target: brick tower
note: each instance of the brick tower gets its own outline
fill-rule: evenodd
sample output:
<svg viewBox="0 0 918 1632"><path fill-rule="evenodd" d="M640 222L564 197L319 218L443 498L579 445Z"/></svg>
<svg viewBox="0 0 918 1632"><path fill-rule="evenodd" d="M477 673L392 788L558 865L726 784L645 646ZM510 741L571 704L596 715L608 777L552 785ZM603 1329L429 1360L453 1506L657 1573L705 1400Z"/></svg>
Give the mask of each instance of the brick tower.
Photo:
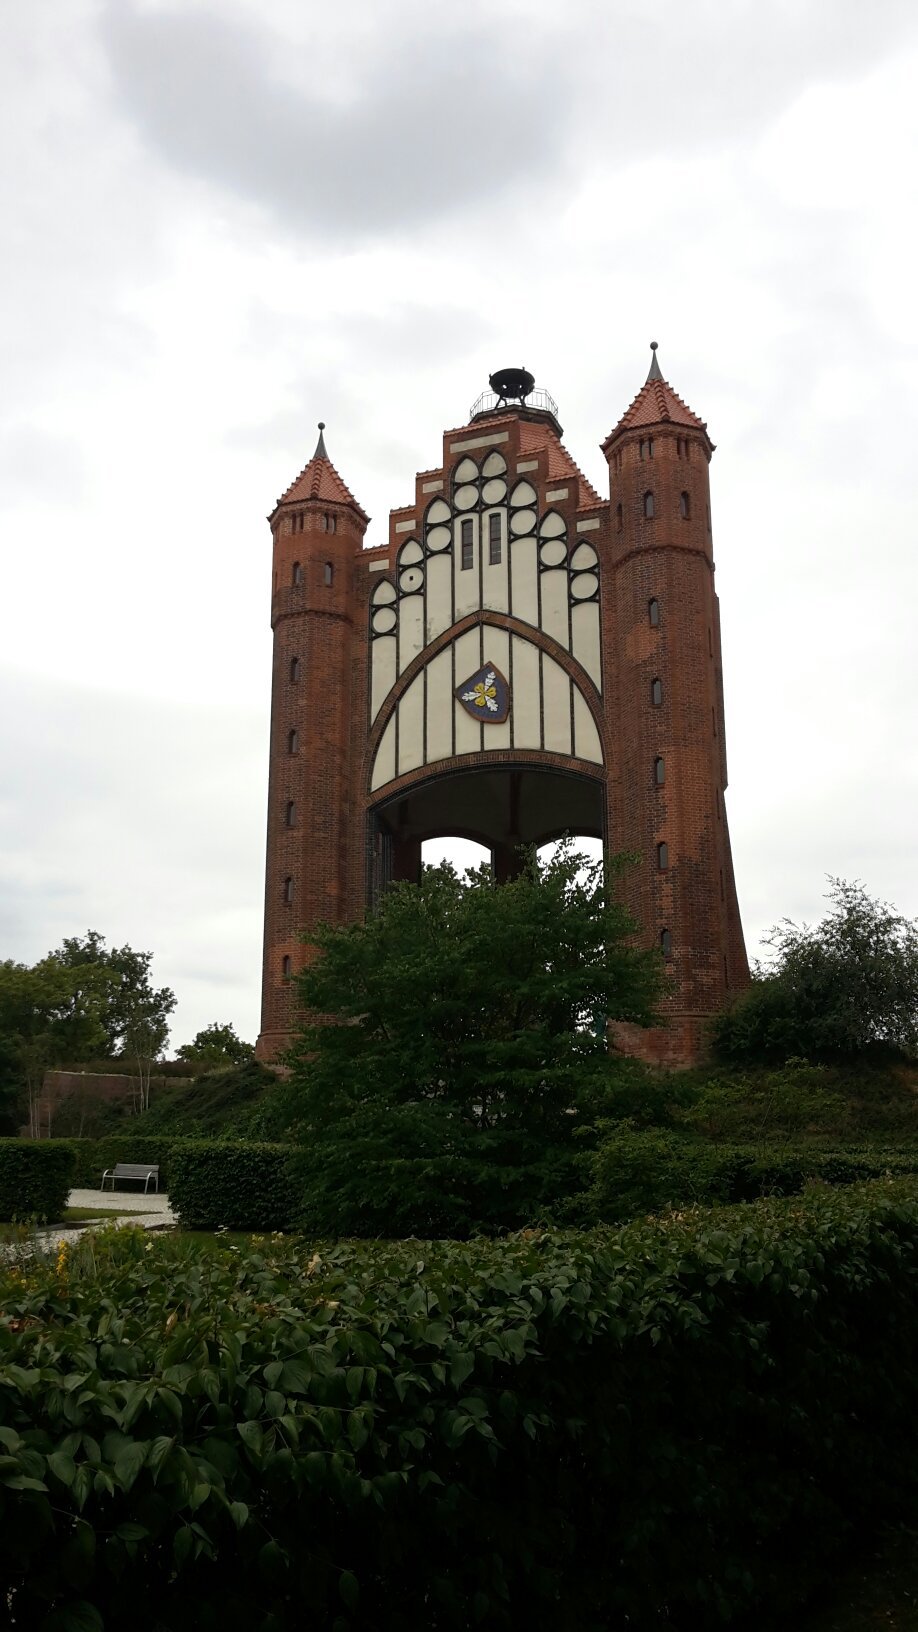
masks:
<svg viewBox="0 0 918 1632"><path fill-rule="evenodd" d="M672 976L665 1026L649 1032L620 1028L620 1044L651 1059L688 1064L701 1052L704 1023L748 978L723 799L726 774L718 601L714 590L708 467L713 448L705 425L663 380L655 351L646 384L602 445L610 470L610 499L600 498L564 448L555 403L524 370L503 370L460 428L444 433L441 463L417 475L413 503L391 513L387 544L365 550L366 516L328 459L322 429L314 456L270 515L274 544L272 623L274 634L261 1057L271 1059L285 1047L290 1025L290 979L307 955L298 933L320 921L345 923L362 917L391 879L418 877L423 840L442 835L466 836L490 847L497 879L513 873L518 844L543 843L569 830L641 857L621 885L645 939L658 945Z"/></svg>

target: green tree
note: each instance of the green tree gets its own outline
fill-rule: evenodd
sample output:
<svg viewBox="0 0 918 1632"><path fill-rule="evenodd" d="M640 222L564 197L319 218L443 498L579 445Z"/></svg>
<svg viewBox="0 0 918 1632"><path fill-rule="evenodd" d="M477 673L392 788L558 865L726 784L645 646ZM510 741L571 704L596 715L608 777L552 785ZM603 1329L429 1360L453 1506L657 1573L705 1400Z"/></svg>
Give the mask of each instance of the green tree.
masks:
<svg viewBox="0 0 918 1632"><path fill-rule="evenodd" d="M244 1064L254 1057L254 1045L239 1038L233 1025L214 1022L198 1032L191 1042L183 1045L177 1050L176 1059L192 1064L201 1064L217 1068L224 1066Z"/></svg>
<svg viewBox="0 0 918 1632"><path fill-rule="evenodd" d="M0 1067L9 1097L25 1097L30 1131L34 1137L51 1131L38 1125L40 1094L45 1071L63 1063L75 1063L92 1058L105 1044L104 1014L114 976L101 965L73 967L52 952L31 968L8 959L0 964Z"/></svg>
<svg viewBox="0 0 918 1632"><path fill-rule="evenodd" d="M407 1229L459 1233L475 1225L517 1224L547 1204L571 1161L579 1093L587 1080L609 1070L605 1019L652 1023L663 977L659 955L632 945L635 927L605 887L603 864L580 856L566 843L548 861L531 854L519 878L496 889L487 867L460 876L448 864L424 871L420 884L397 884L383 898L376 914L361 924L318 931L312 938L315 956L298 980L305 1021L289 1057L289 1108L307 1147L309 1194L306 1224L334 1232L401 1233Z"/></svg>
<svg viewBox="0 0 918 1632"><path fill-rule="evenodd" d="M734 1064L756 1063L779 1064L793 1058L825 1063L856 1058L881 1049L912 1055L918 1048L918 925L871 897L859 882L829 879L832 910L814 927L785 920L773 930L767 943L774 949L772 965L758 968L750 990L714 1024L713 1039L718 1057Z"/></svg>
<svg viewBox="0 0 918 1632"><path fill-rule="evenodd" d="M128 1057L135 1063L140 1074L141 1108L145 1108L149 1097L149 1072L152 1062L161 1057L169 1036L168 1018L176 1006L176 997L169 987L155 988L152 981L152 953L136 951L128 945L106 949L105 937L89 929L84 937L68 937L53 956L66 966L75 970L101 968L109 972L108 998L101 1016L104 1033L103 1052L110 1057Z"/></svg>

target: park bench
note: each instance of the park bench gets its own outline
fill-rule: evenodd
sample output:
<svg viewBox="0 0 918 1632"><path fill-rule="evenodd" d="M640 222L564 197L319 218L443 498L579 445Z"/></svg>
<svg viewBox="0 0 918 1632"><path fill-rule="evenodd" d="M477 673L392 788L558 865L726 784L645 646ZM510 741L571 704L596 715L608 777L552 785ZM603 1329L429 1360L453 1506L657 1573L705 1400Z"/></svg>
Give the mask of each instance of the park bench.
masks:
<svg viewBox="0 0 918 1632"><path fill-rule="evenodd" d="M114 1190L116 1180L121 1180L144 1181L144 1193L147 1195L150 1181L154 1181L156 1194L158 1193L159 1179L159 1165L119 1163L114 1168L106 1170L103 1174L101 1188L104 1192L106 1180L111 1179L111 1189Z"/></svg>

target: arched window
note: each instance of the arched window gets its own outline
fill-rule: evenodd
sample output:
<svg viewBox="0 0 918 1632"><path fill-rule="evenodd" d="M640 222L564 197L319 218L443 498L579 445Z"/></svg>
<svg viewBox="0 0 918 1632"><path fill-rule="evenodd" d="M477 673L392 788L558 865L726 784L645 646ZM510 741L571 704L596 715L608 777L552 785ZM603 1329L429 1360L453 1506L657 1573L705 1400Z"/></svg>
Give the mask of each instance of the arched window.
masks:
<svg viewBox="0 0 918 1632"><path fill-rule="evenodd" d="M649 437L645 439L641 439L639 445L639 455L641 460L653 458L653 439Z"/></svg>
<svg viewBox="0 0 918 1632"><path fill-rule="evenodd" d="M288 754L293 755L298 754L298 733L295 729L291 729L288 734L287 742Z"/></svg>
<svg viewBox="0 0 918 1632"><path fill-rule="evenodd" d="M661 706L663 699L663 692L662 683L659 678L653 678L651 685L651 701L653 706Z"/></svg>
<svg viewBox="0 0 918 1632"><path fill-rule="evenodd" d="M298 657L294 656L290 661L289 676L291 682L296 684L299 680L300 674L300 661Z"/></svg>
<svg viewBox="0 0 918 1632"><path fill-rule="evenodd" d="M284 879L283 897L284 903L289 905L293 903L294 895L294 882L293 877L289 876Z"/></svg>
<svg viewBox="0 0 918 1632"><path fill-rule="evenodd" d="M652 492L648 490L643 497L643 513L645 518L650 519L654 518L654 496Z"/></svg>
<svg viewBox="0 0 918 1632"><path fill-rule="evenodd" d="M659 756L654 759L654 778L656 786L661 786L665 784L665 763L663 758Z"/></svg>
<svg viewBox="0 0 918 1632"><path fill-rule="evenodd" d="M616 507L616 528L618 532L623 532L623 507L621 503L618 503Z"/></svg>
<svg viewBox="0 0 918 1632"><path fill-rule="evenodd" d="M657 844L657 865L659 870L667 870L669 865L668 850L668 845L665 841Z"/></svg>
<svg viewBox="0 0 918 1632"><path fill-rule="evenodd" d="M664 959L670 960L673 954L672 935L670 929L663 929L660 934L660 946Z"/></svg>
<svg viewBox="0 0 918 1632"><path fill-rule="evenodd" d="M690 500L690 496L687 491L683 491L680 495L680 516L684 519L690 519L690 511L691 507Z"/></svg>
<svg viewBox="0 0 918 1632"><path fill-rule="evenodd" d="M324 568L324 582L326 586L331 586L333 582L333 563L326 561Z"/></svg>
<svg viewBox="0 0 918 1632"><path fill-rule="evenodd" d="M292 973L292 961L290 955L284 955L282 961L282 976L284 980L290 980Z"/></svg>
<svg viewBox="0 0 918 1632"><path fill-rule="evenodd" d="M296 807L294 801L290 800L286 802L285 811L285 826L292 829L296 824Z"/></svg>
<svg viewBox="0 0 918 1632"><path fill-rule="evenodd" d="M293 562L292 575L292 585L297 586L302 585L304 580L303 575L303 569L300 561Z"/></svg>
<svg viewBox="0 0 918 1632"><path fill-rule="evenodd" d="M684 441L682 437L677 437L676 441L677 453L677 457L682 458L683 456Z"/></svg>
<svg viewBox="0 0 918 1632"><path fill-rule="evenodd" d="M652 598L648 603L648 616L651 627L658 627L660 622L660 612L659 603L656 598Z"/></svg>

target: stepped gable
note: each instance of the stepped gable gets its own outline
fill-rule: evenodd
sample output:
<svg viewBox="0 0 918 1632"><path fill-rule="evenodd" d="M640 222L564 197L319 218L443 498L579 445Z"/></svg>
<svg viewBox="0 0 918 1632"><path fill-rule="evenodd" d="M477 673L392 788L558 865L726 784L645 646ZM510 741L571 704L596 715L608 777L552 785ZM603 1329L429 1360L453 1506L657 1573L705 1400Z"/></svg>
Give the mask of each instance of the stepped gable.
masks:
<svg viewBox="0 0 918 1632"><path fill-rule="evenodd" d="M320 434L315 453L296 479L278 501L278 504L291 503L301 503L311 500L322 502L347 505L353 509L365 523L369 519L327 456L323 435L324 425L320 425Z"/></svg>

